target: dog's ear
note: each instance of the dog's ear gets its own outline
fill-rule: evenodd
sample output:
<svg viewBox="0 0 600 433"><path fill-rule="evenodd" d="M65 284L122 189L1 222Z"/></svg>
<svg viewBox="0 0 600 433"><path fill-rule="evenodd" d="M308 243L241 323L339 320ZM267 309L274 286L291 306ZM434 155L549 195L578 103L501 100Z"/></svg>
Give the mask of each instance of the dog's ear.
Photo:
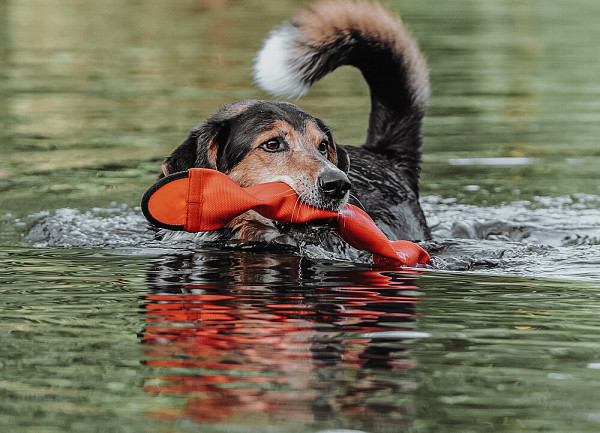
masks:
<svg viewBox="0 0 600 433"><path fill-rule="evenodd" d="M165 176L192 168L216 168L216 158L218 146L217 140L223 127L223 122L215 122L210 119L203 124L190 132L188 136L164 161L162 165L162 175Z"/></svg>
<svg viewBox="0 0 600 433"><path fill-rule="evenodd" d="M161 177L191 168L207 168L223 170L218 161L222 152L221 146L225 146L230 132L231 121L257 102L256 100L246 100L230 104L224 104L209 118L201 125L190 132L186 140L179 145L164 161L162 165L162 173Z"/></svg>
<svg viewBox="0 0 600 433"><path fill-rule="evenodd" d="M206 168L217 169L217 156L219 147L226 139L225 135L228 129L227 125L232 116L224 116L222 110L219 110L204 123L197 128L191 130L188 136L164 161L162 165L162 175L166 176L173 173L182 171L192 168Z"/></svg>
<svg viewBox="0 0 600 433"><path fill-rule="evenodd" d="M191 131L186 139L167 157L165 159L162 165L162 175L167 176L174 173L184 171L195 166L198 159L198 153L205 154L206 158L208 155L208 147L203 146L203 144L198 142L199 132L200 127ZM209 164L203 168L212 168L210 165L210 161L207 161Z"/></svg>
<svg viewBox="0 0 600 433"><path fill-rule="evenodd" d="M350 166L350 161L349 156L347 152L344 148L344 147L336 143L337 164L336 164L338 168L347 174L348 174Z"/></svg>

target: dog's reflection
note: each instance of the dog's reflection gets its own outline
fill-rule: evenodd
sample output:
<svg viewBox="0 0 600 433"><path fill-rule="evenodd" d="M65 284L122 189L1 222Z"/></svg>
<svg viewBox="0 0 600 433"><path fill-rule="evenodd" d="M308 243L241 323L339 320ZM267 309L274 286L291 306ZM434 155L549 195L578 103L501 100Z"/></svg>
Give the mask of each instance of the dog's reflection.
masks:
<svg viewBox="0 0 600 433"><path fill-rule="evenodd" d="M409 372L413 364L408 352L413 342L405 338L414 329L416 276L412 274L374 272L367 267L359 268L336 264L325 264L294 256L223 251L166 256L157 261L147 276L151 292L146 297L145 311L147 324L142 337L147 365L164 370L164 374L146 383L145 391L186 400L181 408L157 408L150 416L166 419L187 419L199 423L236 423L284 421L325 421L340 418L365 425L372 423L408 423L407 407L398 404L398 394L416 385Z"/></svg>

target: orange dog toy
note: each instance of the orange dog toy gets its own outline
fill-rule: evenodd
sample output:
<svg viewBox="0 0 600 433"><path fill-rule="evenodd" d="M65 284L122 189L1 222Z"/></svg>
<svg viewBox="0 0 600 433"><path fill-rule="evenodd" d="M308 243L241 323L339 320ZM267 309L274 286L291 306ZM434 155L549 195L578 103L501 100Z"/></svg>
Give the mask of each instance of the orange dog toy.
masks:
<svg viewBox="0 0 600 433"><path fill-rule="evenodd" d="M270 219L284 223L301 223L313 220L334 218L338 220L337 232L341 238L355 248L373 253L374 263L378 266L394 267L405 266L413 267L427 265L430 260L428 253L413 242L405 241L390 241L365 212L355 206L348 204L338 213L331 211L314 208L298 202L298 197L293 189L285 183L277 182L254 185L243 189L226 175L215 170L194 168L187 171L176 173L162 178L145 193L142 200L142 209L146 218L156 226L173 230L182 230L190 232L208 231L224 227L235 217L251 209Z"/></svg>

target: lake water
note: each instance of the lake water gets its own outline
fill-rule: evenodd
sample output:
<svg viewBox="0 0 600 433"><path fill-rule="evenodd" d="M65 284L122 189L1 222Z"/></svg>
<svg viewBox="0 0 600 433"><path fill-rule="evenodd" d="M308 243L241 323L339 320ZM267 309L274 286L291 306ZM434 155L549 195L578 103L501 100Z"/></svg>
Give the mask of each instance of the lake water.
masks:
<svg viewBox="0 0 600 433"><path fill-rule="evenodd" d="M422 201L434 238L423 245L433 256L434 270L423 272L382 272L320 252L301 255L271 251L224 249L214 245L156 243L138 208L141 195L155 181L162 159L198 124L224 102L269 97L251 85L251 59L269 30L308 2L211 0L135 1L26 0L0 3L0 430L10 432L499 432L595 432L600 430L600 259L600 69L600 3L594 0L527 2L510 0L388 1L415 35L430 64L433 94L425 128ZM364 137L369 104L367 89L357 71L342 69L320 82L298 104L333 127L338 141L358 145Z"/></svg>

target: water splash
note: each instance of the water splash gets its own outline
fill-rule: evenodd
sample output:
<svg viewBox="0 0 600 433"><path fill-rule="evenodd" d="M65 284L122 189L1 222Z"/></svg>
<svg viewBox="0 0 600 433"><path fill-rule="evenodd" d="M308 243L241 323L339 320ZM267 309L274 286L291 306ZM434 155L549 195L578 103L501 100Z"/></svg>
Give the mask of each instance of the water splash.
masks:
<svg viewBox="0 0 600 433"><path fill-rule="evenodd" d="M523 200L490 207L484 207L457 203L456 199L447 199L437 196L422 197L422 205L432 230L433 239L423 245L432 254L434 268L447 271L460 271L556 278L600 280L599 260L600 254L600 196L579 194L571 196L549 197L536 197L529 201ZM113 204L110 208L95 208L85 212L75 209L59 209L53 213L43 212L29 216L26 220L34 225L25 237L27 242L39 247L69 247L102 248L170 246L180 248L184 245L193 248L215 239L205 235L174 234L163 239L162 243L155 239L155 233L143 217L139 208ZM335 253L316 245L302 245L299 253L315 259L342 260L364 263L368 258L347 247L336 249ZM21 219L14 224L24 224Z"/></svg>
<svg viewBox="0 0 600 433"><path fill-rule="evenodd" d="M145 245L154 240L154 234L142 215L139 207L132 208L126 205L117 206L114 202L110 208L95 208L83 212L77 209L67 208L59 209L52 213L46 211L28 216L27 221L33 221L32 227L25 237L26 241L37 247L69 247L104 248L125 247Z"/></svg>
<svg viewBox="0 0 600 433"><path fill-rule="evenodd" d="M536 197L530 201L518 201L491 207L458 204L455 199L444 199L438 196L423 197L422 204L432 230L433 240L426 246L434 258L434 266L438 269L532 276L537 277L600 280L599 258L600 254L600 196L578 194L571 196L549 197Z"/></svg>

